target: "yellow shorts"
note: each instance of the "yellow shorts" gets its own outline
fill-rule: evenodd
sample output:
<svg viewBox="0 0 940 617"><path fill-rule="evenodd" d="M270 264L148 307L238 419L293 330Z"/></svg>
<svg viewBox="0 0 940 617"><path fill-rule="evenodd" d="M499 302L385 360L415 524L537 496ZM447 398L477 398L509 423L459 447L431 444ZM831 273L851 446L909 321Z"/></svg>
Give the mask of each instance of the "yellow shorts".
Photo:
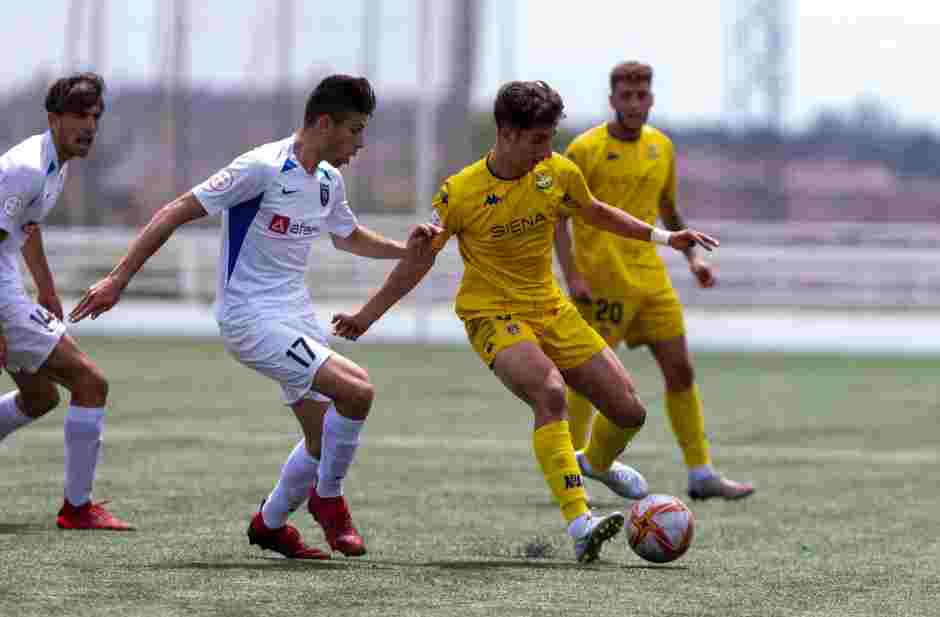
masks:
<svg viewBox="0 0 940 617"><path fill-rule="evenodd" d="M571 303L566 302L556 310L544 312L527 312L467 319L464 324L471 346L491 369L496 356L500 351L523 341L534 341L561 371L581 365L607 346L604 340L582 317Z"/></svg>
<svg viewBox="0 0 940 617"><path fill-rule="evenodd" d="M645 285L641 288L625 285L614 288L592 288L593 301L589 303L577 303L578 308L585 320L614 348L623 340L630 348L673 339L686 334L681 304L665 269L651 269L643 278Z"/></svg>

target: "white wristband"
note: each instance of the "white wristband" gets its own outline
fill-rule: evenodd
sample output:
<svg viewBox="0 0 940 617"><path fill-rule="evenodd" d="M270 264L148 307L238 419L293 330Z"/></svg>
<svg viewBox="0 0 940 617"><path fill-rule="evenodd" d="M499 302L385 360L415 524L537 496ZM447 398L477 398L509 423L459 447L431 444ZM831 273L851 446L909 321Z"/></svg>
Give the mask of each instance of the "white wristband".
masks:
<svg viewBox="0 0 940 617"><path fill-rule="evenodd" d="M669 245L669 242L672 235L672 232L661 229L657 227L653 227L651 230L651 234L650 239L651 242L663 245Z"/></svg>

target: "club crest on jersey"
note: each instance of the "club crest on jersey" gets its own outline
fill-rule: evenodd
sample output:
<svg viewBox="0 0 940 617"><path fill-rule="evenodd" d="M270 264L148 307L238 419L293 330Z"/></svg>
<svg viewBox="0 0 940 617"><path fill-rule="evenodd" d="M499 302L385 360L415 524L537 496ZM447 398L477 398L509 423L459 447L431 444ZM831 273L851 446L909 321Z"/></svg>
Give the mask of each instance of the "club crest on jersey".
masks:
<svg viewBox="0 0 940 617"><path fill-rule="evenodd" d="M650 160L657 160L659 156L658 150L654 144L649 144L647 151L647 158Z"/></svg>
<svg viewBox="0 0 940 617"><path fill-rule="evenodd" d="M515 323L511 323L506 325L506 331L509 335L514 336L519 335L520 331L519 325Z"/></svg>
<svg viewBox="0 0 940 617"><path fill-rule="evenodd" d="M10 217L15 217L21 210L24 202L21 197L17 195L13 195L4 200L3 205L3 210L4 214Z"/></svg>
<svg viewBox="0 0 940 617"><path fill-rule="evenodd" d="M273 217L269 226L269 230L273 231L280 234L287 234L290 226L290 218L280 215L275 214Z"/></svg>
<svg viewBox="0 0 940 617"><path fill-rule="evenodd" d="M320 196L321 206L325 207L329 203L330 197L330 188L328 184L320 183Z"/></svg>
<svg viewBox="0 0 940 617"><path fill-rule="evenodd" d="M490 194L485 198L484 205L493 206L501 202L503 200L495 194Z"/></svg>
<svg viewBox="0 0 940 617"><path fill-rule="evenodd" d="M549 189L553 186L553 177L543 174L538 174L538 172L535 176L535 182L536 188L542 191L545 191Z"/></svg>
<svg viewBox="0 0 940 617"><path fill-rule="evenodd" d="M208 182L208 190L215 192L222 192L228 189L232 186L234 179L233 173L227 169L224 169L211 176Z"/></svg>

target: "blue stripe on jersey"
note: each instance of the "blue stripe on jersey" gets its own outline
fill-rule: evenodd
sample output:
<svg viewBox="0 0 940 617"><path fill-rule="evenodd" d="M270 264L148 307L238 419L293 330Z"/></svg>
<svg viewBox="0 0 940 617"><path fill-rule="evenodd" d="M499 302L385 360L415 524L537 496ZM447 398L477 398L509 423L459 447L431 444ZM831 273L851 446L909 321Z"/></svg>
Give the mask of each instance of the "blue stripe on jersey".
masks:
<svg viewBox="0 0 940 617"><path fill-rule="evenodd" d="M289 159L287 159L282 167L281 172L282 173L284 173L293 169L297 167L298 166Z"/></svg>
<svg viewBox="0 0 940 617"><path fill-rule="evenodd" d="M259 211L264 192L256 197L231 208L228 213L228 233L229 245L227 281L231 278L237 259L250 226Z"/></svg>

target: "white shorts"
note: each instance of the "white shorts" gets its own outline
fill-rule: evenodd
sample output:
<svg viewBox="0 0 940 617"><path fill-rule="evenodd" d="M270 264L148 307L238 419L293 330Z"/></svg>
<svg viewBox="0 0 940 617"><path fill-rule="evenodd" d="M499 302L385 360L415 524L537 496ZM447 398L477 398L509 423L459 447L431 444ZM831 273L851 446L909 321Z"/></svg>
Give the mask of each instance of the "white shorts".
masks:
<svg viewBox="0 0 940 617"><path fill-rule="evenodd" d="M23 371L34 374L46 361L66 331L66 325L50 312L27 297L19 298L8 304L0 305L0 326L7 343L7 367L10 372Z"/></svg>
<svg viewBox="0 0 940 617"><path fill-rule="evenodd" d="M317 401L330 401L330 398L312 389L313 379L319 369L334 352L328 346L327 339L314 314L301 318L278 320L260 318L255 323L234 325L219 323L225 349L242 364L279 383L281 387L285 404L291 405L305 398Z"/></svg>

